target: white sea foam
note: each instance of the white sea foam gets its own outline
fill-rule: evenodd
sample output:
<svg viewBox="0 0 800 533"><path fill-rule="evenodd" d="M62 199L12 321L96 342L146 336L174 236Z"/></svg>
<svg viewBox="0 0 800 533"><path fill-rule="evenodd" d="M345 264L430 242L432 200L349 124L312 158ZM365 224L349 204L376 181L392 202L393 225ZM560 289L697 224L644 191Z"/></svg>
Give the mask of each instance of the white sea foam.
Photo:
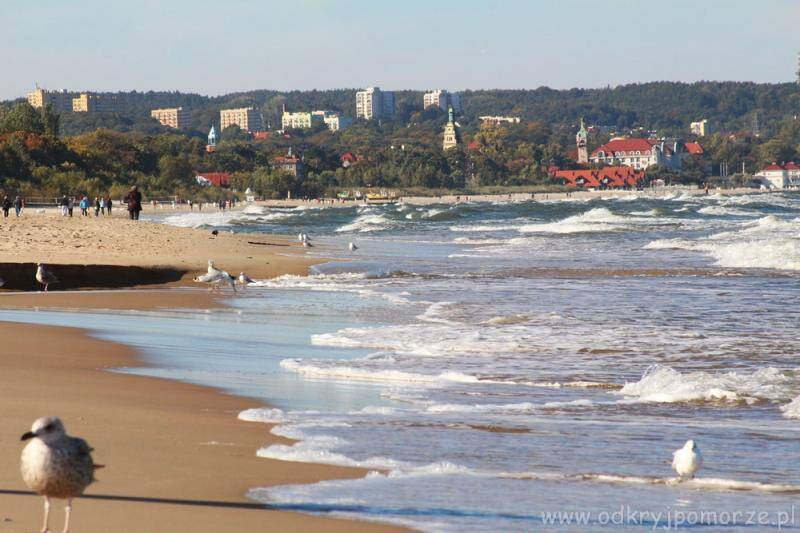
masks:
<svg viewBox="0 0 800 533"><path fill-rule="evenodd" d="M164 218L163 223L171 226L195 228L206 226L225 226L230 224L230 222L242 216L241 212L233 211L220 211L216 212L197 212L171 215Z"/></svg>
<svg viewBox="0 0 800 533"><path fill-rule="evenodd" d="M681 221L664 217L643 217L618 215L605 208L595 208L581 214L571 216L559 221L544 223L523 225L518 230L523 233L546 233L561 234L584 233L612 232L630 230L637 230L654 225L667 224L679 224Z"/></svg>
<svg viewBox="0 0 800 533"><path fill-rule="evenodd" d="M699 213L707 215L718 216L753 216L754 214L745 210L722 206L707 206L698 210Z"/></svg>
<svg viewBox="0 0 800 533"><path fill-rule="evenodd" d="M780 407L784 417L789 418L796 419L800 419L800 394L791 401L791 402Z"/></svg>
<svg viewBox="0 0 800 533"><path fill-rule="evenodd" d="M397 370L364 368L345 365L339 365L323 366L319 360L316 365L300 359L284 359L279 363L282 368L305 376L332 379L341 379L351 381L389 382L415 384L469 383L476 383L480 381L477 377L457 372L444 372L437 375L422 374Z"/></svg>
<svg viewBox="0 0 800 533"><path fill-rule="evenodd" d="M721 373L712 373L700 371L681 373L667 366L652 365L639 381L626 384L615 393L642 402L659 402L666 403L700 401L716 401L753 403L759 401L776 401L788 399L797 389L797 383L794 377L773 367L762 368L752 373L740 373L733 371Z"/></svg>
<svg viewBox="0 0 800 533"><path fill-rule="evenodd" d="M281 423L286 421L286 415L282 410L274 408L252 408L243 411L238 414L238 419L245 421L268 423Z"/></svg>

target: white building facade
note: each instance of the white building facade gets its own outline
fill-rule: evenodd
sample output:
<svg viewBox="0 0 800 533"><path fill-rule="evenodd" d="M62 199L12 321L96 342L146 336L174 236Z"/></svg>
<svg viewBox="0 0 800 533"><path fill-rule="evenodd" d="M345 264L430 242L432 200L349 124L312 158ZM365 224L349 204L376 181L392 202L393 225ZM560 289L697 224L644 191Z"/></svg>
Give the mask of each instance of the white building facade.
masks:
<svg viewBox="0 0 800 533"><path fill-rule="evenodd" d="M424 94L423 99L423 105L424 109L431 107L439 107L441 110L446 111L451 108L457 113L461 111L460 96L458 93L450 93L446 90L439 89Z"/></svg>
<svg viewBox="0 0 800 533"><path fill-rule="evenodd" d="M395 100L393 91L383 91L378 87L372 87L356 93L356 117L368 120L383 118L392 119L395 114Z"/></svg>

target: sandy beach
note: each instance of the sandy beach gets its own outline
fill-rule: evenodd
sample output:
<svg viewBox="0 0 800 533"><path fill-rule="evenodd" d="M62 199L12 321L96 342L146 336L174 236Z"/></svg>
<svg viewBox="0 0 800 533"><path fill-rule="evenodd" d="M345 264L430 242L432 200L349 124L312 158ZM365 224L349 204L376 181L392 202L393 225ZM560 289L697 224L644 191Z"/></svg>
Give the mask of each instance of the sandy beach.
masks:
<svg viewBox="0 0 800 533"><path fill-rule="evenodd" d="M86 438L95 449L95 460L108 466L97 473L98 481L74 504L73 531L91 532L191 531L196 532L314 530L337 531L384 531L392 527L271 510L244 497L249 488L279 484L312 483L323 479L361 477L365 470L269 460L257 457L255 452L266 444L290 442L270 434L268 425L238 421L237 414L247 408L263 406L263 401L223 394L214 389L177 382L110 372L114 368L140 365L135 349L92 337L88 331L0 321L3 355L0 367L5 382L0 392L0 412L5 430L0 440L0 531L39 531L42 515L42 499L27 490L19 474L20 436L41 415L60 415L69 433ZM192 284L191 277L204 270L210 257L232 272L247 271L252 277L271 277L283 274L306 274L308 265L319 261L304 257L302 248L289 238L221 233L214 237L208 231L166 226L144 221L134 222L118 217L63 217L48 211L25 213L21 218L10 218L0 223L0 270L6 283L0 306L19 309L103 309L214 308L223 305L218 296L203 289L164 288ZM65 281L60 288L115 287L154 285L159 289L25 292L40 289L33 279L36 262L44 262ZM58 502L51 517L51 530L59 531L63 522L63 502Z"/></svg>
<svg viewBox="0 0 800 533"><path fill-rule="evenodd" d="M142 285L191 285L193 277L205 270L208 259L214 259L220 267L235 275L243 271L254 278L269 278L284 274L305 275L309 265L319 261L304 257L304 250L295 239L264 235L220 233L216 236L205 230L175 227L144 221L131 221L121 217L63 217L49 211L44 213L27 212L19 218L11 217L0 222L0 270L7 290L40 290L33 277L36 262L44 262L62 281L52 289L96 287L122 287Z"/></svg>
<svg viewBox="0 0 800 533"><path fill-rule="evenodd" d="M322 479L363 476L364 470L275 461L256 457L255 450L268 443L288 441L268 434L268 425L238 421L237 413L262 402L223 394L208 388L157 379L113 373L107 369L138 365L135 350L95 338L81 330L0 322L0 337L5 340L1 367L5 385L0 391L0 412L5 428L0 442L0 531L38 531L42 515L42 498L27 491L19 475L20 436L39 415L59 414L71 434L86 438L95 449L95 460L108 466L97 473L98 479L74 505L73 530L91 532L191 531L196 532L314 530L337 531L380 531L394 528L265 509L243 496L251 487L290 483L311 483ZM59 531L63 518L61 501L52 514L51 529ZM201 294L195 303L205 305L207 295ZM97 298L108 298L108 294L94 293Z"/></svg>

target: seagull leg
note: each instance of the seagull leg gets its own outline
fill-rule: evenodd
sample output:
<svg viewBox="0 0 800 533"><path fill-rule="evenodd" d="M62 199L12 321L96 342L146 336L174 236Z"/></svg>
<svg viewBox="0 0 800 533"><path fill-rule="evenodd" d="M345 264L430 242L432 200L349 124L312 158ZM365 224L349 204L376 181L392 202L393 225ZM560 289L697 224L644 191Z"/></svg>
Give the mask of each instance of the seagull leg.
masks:
<svg viewBox="0 0 800 533"><path fill-rule="evenodd" d="M69 529L70 516L72 504L72 498L69 498L65 507L65 519L64 528L61 533L68 533Z"/></svg>
<svg viewBox="0 0 800 533"><path fill-rule="evenodd" d="M44 521L41 533L49 533L49 528L48 524L49 520L50 502L48 497L44 495Z"/></svg>

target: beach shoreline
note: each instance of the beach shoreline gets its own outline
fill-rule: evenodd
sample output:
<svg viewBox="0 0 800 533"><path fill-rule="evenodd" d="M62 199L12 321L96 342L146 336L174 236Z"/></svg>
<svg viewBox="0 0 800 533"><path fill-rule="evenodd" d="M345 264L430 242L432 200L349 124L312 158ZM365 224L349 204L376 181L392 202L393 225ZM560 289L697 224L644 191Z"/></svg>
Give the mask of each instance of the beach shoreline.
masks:
<svg viewBox="0 0 800 533"><path fill-rule="evenodd" d="M216 389L171 380L120 373L112 369L143 366L136 349L97 338L88 330L0 321L0 338L6 339L1 363L6 385L0 392L0 412L7 430L0 440L0 484L0 532L32 531L41 524L42 498L27 491L19 474L19 455L22 449L18 436L40 415L60 415L69 433L86 439L95 448L94 459L108 467L98 472L99 481L74 503L73 523L75 531L190 531L194 532L286 530L365 531L389 531L402 529L391 526L270 509L245 497L247 491L256 487L362 477L368 472L362 469L279 461L257 457L255 452L264 445L292 442L270 434L271 425L238 420L238 413L248 408L265 406L263 401L224 393ZM91 291L69 302L70 307L115 309L107 303L113 291ZM170 291L195 293L181 296L183 305L203 306L213 299L202 291ZM63 517L61 501L56 503L51 514L51 528L59 530ZM149 291L149 302L158 301L160 291ZM163 299L164 308L175 304L175 300ZM50 306L57 309L63 302L53 301ZM126 300L128 310L138 301Z"/></svg>

